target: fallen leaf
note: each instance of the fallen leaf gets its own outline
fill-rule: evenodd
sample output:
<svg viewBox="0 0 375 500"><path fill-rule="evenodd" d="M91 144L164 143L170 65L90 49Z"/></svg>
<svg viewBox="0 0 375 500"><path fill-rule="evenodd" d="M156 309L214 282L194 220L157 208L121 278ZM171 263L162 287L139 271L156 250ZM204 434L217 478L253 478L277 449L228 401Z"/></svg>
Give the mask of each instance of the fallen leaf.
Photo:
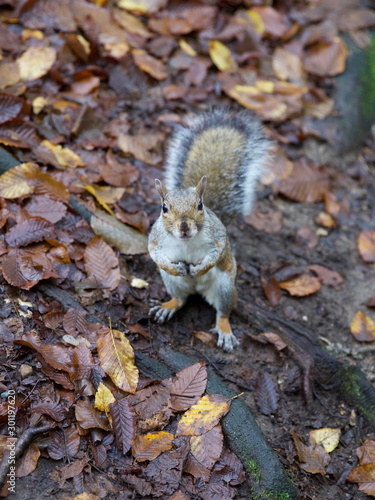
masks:
<svg viewBox="0 0 375 500"><path fill-rule="evenodd" d="M39 166L34 163L24 163L10 169L0 176L0 197L7 199L14 199L33 193L35 187L29 183L26 174L29 173L33 174L39 171Z"/></svg>
<svg viewBox="0 0 375 500"><path fill-rule="evenodd" d="M190 441L191 453L204 467L211 469L217 460L220 458L223 447L223 433L220 424L213 427L210 431L198 436L191 436Z"/></svg>
<svg viewBox="0 0 375 500"><path fill-rule="evenodd" d="M80 446L80 437L78 433L77 429L75 425L70 425L72 426L62 429L56 429L51 432L51 438L49 441L47 450L50 457L55 460L60 460L64 458L69 460L77 455Z"/></svg>
<svg viewBox="0 0 375 500"><path fill-rule="evenodd" d="M258 374L255 383L255 390L256 400L261 413L265 415L269 415L276 412L278 407L278 396L275 385L272 379L265 373L262 372Z"/></svg>
<svg viewBox="0 0 375 500"><path fill-rule="evenodd" d="M87 246L84 253L84 258L85 270L89 277L93 277L97 282L98 286L112 290L116 289L120 283L121 277L118 258L112 248L98 236L94 236Z"/></svg>
<svg viewBox="0 0 375 500"><path fill-rule="evenodd" d="M360 311L355 314L350 327L351 332L357 341L367 342L371 342L375 341L375 322L369 317Z"/></svg>
<svg viewBox="0 0 375 500"><path fill-rule="evenodd" d="M297 202L314 202L321 201L329 188L329 179L325 170L316 167L305 160L301 159L294 163L293 169L289 177L283 180L278 184L277 189L283 195Z"/></svg>
<svg viewBox="0 0 375 500"><path fill-rule="evenodd" d="M154 78L158 80L165 80L167 77L167 71L164 63L160 60L148 54L142 49L133 49L132 52L135 64L142 70Z"/></svg>
<svg viewBox="0 0 375 500"><path fill-rule="evenodd" d="M17 462L16 469L15 473L17 478L27 476L35 470L37 466L38 460L41 454L39 448L35 443L31 443L24 455Z"/></svg>
<svg viewBox="0 0 375 500"><path fill-rule="evenodd" d="M343 40L336 36L329 42L321 41L306 50L304 56L304 67L306 71L312 74L322 76L334 76L340 74L345 70L348 51L345 43Z"/></svg>
<svg viewBox="0 0 375 500"><path fill-rule="evenodd" d="M209 54L212 61L215 65L220 71L225 71L229 72L237 70L237 65L231 54L230 50L221 42L216 40L210 40L209 43Z"/></svg>
<svg viewBox="0 0 375 500"><path fill-rule="evenodd" d="M58 168L62 167L65 168L75 168L85 166L85 162L80 158L78 154L66 147L59 145L55 145L47 140L43 140L38 147L38 151L39 155L43 157L44 161L53 165Z"/></svg>
<svg viewBox="0 0 375 500"><path fill-rule="evenodd" d="M301 58L297 55L288 51L281 47L277 47L273 54L272 62L272 66L275 74L280 80L285 80L297 85L304 85L306 82L306 76L303 67L302 63Z"/></svg>
<svg viewBox="0 0 375 500"><path fill-rule="evenodd" d="M17 247L29 245L31 243L40 241L52 235L54 228L53 224L49 221L40 217L30 217L30 218L13 226L7 233L5 239L8 245L12 247Z"/></svg>
<svg viewBox="0 0 375 500"><path fill-rule="evenodd" d="M109 405L114 402L116 401L116 400L111 391L108 387L101 382L98 387L97 391L95 395L95 408L96 408L107 413L109 412Z"/></svg>
<svg viewBox="0 0 375 500"><path fill-rule="evenodd" d="M370 463L372 464L360 465L354 468L349 474L347 478L347 482L355 482L359 484L359 489L369 495L375 496L375 463Z"/></svg>
<svg viewBox="0 0 375 500"><path fill-rule="evenodd" d="M361 446L356 449L356 453L359 460L360 465L364 465L372 463L375 464L375 441L373 440L366 439Z"/></svg>
<svg viewBox="0 0 375 500"><path fill-rule="evenodd" d="M358 237L357 244L360 255L364 262L368 262L370 263L375 262L375 230L362 230Z"/></svg>
<svg viewBox="0 0 375 500"><path fill-rule="evenodd" d="M75 414L78 424L84 429L99 428L105 430L110 430L110 428L107 417L100 411L95 409L93 405L88 401L77 401L75 408Z"/></svg>
<svg viewBox="0 0 375 500"><path fill-rule="evenodd" d="M168 0L118 0L117 3L118 7L131 11L142 13L153 13L163 8L167 5Z"/></svg>
<svg viewBox="0 0 375 500"><path fill-rule="evenodd" d="M112 418L112 425L116 440L117 445L124 455L128 452L132 444L132 442L135 436L136 428L136 416L134 410L127 400L124 398L110 404L110 414Z"/></svg>
<svg viewBox="0 0 375 500"><path fill-rule="evenodd" d="M340 429L326 428L319 428L321 429L316 429L309 432L309 442L314 445L315 444L321 444L324 448L326 452L330 453L336 448L339 443L341 433Z"/></svg>
<svg viewBox="0 0 375 500"><path fill-rule="evenodd" d="M325 285L334 287L335 288L339 288L343 282L342 276L337 272L329 269L324 266L318 265L312 265L308 266L308 270L316 274L320 282Z"/></svg>
<svg viewBox="0 0 375 500"><path fill-rule="evenodd" d="M56 59L56 52L54 48L50 47L37 47L31 46L16 60L19 70L20 79L27 82L35 80L45 75L52 67Z"/></svg>
<svg viewBox="0 0 375 500"><path fill-rule="evenodd" d="M268 280L263 279L262 282L263 289L266 296L268 300L272 306L277 306L282 296L282 292L278 282L273 276Z"/></svg>
<svg viewBox="0 0 375 500"><path fill-rule="evenodd" d="M250 15L257 14L261 17L263 24L264 28L263 35L268 36L274 38L281 38L286 34L290 27L286 16L282 14L272 7L268 6L254 6L251 10L247 11Z"/></svg>
<svg viewBox="0 0 375 500"><path fill-rule="evenodd" d="M199 362L184 369L176 373L176 377L172 379L169 387L171 395L171 407L176 411L182 411L186 410L196 403L205 391L207 383L207 373L204 362Z"/></svg>
<svg viewBox="0 0 375 500"><path fill-rule="evenodd" d="M330 214L324 212L321 212L314 218L314 222L317 224L327 228L332 228L336 226L335 220L333 218Z"/></svg>
<svg viewBox="0 0 375 500"><path fill-rule="evenodd" d="M177 426L176 436L184 435L195 436L199 436L212 429L219 421L222 416L223 416L229 411L230 403L227 399L220 395L214 394L209 394L199 399L197 403L190 407L183 415Z"/></svg>
<svg viewBox="0 0 375 500"><path fill-rule="evenodd" d="M107 333L100 334L97 340L98 354L101 367L111 378L115 385L124 391L135 394L139 375L138 370L134 363L134 352L128 340L122 332L110 329Z"/></svg>
<svg viewBox="0 0 375 500"><path fill-rule="evenodd" d="M288 291L290 295L295 296L306 296L317 292L321 287L321 285L318 278L305 274L288 281L280 282L279 284L280 288Z"/></svg>
<svg viewBox="0 0 375 500"><path fill-rule="evenodd" d="M138 462L142 462L148 460L153 460L163 452L168 451L172 448L172 444L174 437L174 435L168 432L162 431L157 432L151 432L144 435L139 435L135 437L132 446L132 454L137 461Z"/></svg>
<svg viewBox="0 0 375 500"><path fill-rule="evenodd" d="M308 472L313 473L318 473L324 475L326 474L326 467L330 461L330 456L321 445L305 445L297 434L292 430L292 435L299 459L301 468Z"/></svg>

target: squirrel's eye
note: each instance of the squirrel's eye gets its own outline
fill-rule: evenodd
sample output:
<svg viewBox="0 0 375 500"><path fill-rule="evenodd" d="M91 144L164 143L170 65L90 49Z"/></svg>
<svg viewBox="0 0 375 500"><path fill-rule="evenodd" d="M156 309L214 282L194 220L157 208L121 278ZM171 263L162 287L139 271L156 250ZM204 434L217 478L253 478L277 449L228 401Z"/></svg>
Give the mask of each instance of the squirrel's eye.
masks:
<svg viewBox="0 0 375 500"><path fill-rule="evenodd" d="M167 204L163 204L162 208L163 212L163 213L167 213L168 211L168 207L165 205Z"/></svg>
<svg viewBox="0 0 375 500"><path fill-rule="evenodd" d="M203 210L203 205L202 201L199 201L197 208L200 212L201 211Z"/></svg>

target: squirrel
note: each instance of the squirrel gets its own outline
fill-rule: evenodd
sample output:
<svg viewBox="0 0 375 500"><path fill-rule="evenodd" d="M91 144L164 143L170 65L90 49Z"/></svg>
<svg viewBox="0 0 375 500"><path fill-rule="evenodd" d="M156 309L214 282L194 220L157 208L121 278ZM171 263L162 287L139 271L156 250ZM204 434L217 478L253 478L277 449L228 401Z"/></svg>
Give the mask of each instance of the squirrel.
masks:
<svg viewBox="0 0 375 500"><path fill-rule="evenodd" d="M165 186L159 179L155 179L155 186L161 200L161 212L149 235L148 247L150 255L157 265L171 300L163 303L153 300L150 313L159 324L169 320L185 303L189 295L199 293L216 309L216 325L212 331L218 335L217 345L229 353L240 343L231 330L229 316L237 298L235 282L237 268L236 261L232 253L225 225L235 216L248 214L251 210L255 195L256 183L268 158L271 144L264 136L260 123L253 115L245 111L234 113L218 109L195 117L189 121L187 128L181 128L173 136L167 155L165 174Z"/></svg>

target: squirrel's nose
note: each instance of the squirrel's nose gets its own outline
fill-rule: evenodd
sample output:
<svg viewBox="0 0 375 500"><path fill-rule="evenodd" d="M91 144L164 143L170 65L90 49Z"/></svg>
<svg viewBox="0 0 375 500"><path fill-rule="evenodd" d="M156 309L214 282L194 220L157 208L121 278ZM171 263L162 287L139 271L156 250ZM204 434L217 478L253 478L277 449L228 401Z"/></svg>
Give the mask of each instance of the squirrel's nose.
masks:
<svg viewBox="0 0 375 500"><path fill-rule="evenodd" d="M180 225L180 230L183 232L187 232L189 229L188 223L186 221L182 221Z"/></svg>

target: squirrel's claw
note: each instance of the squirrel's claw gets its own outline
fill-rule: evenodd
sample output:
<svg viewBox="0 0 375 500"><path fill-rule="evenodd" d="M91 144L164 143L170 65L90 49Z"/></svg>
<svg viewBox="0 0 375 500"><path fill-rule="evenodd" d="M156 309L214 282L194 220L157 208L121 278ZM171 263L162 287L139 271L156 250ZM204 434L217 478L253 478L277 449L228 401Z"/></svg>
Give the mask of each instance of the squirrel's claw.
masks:
<svg viewBox="0 0 375 500"><path fill-rule="evenodd" d="M176 299L172 299L171 301L165 303L161 303L160 301L153 299L150 300L151 307L149 311L150 316L153 316L157 323L163 323L169 320L182 305L182 303Z"/></svg>
<svg viewBox="0 0 375 500"><path fill-rule="evenodd" d="M232 352L234 348L241 344L240 343L233 333L226 333L217 328L213 329L209 331L218 335L217 346L221 348L225 351L228 352Z"/></svg>

